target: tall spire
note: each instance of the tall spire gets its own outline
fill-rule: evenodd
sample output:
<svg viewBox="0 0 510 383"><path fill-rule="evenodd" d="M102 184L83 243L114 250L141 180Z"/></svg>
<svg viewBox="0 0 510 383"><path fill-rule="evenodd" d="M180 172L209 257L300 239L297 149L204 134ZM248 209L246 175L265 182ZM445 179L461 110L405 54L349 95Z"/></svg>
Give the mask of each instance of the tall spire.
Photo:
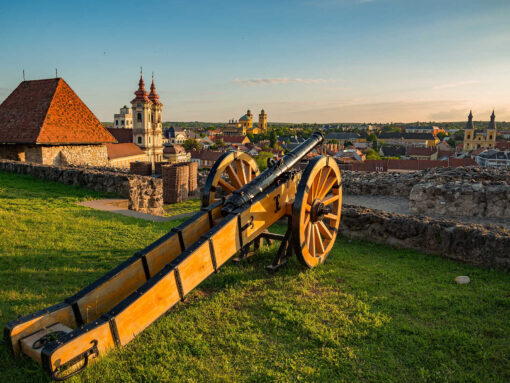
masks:
<svg viewBox="0 0 510 383"><path fill-rule="evenodd" d="M468 120L466 125L466 129L474 129L473 119L473 115L471 109L470 112L468 116Z"/></svg>
<svg viewBox="0 0 510 383"><path fill-rule="evenodd" d="M140 73L139 88L134 93L136 97L131 101L133 103L139 101L143 102L147 102L150 101L147 95L147 93L145 89L145 84L144 84L142 68L140 68Z"/></svg>
<svg viewBox="0 0 510 383"><path fill-rule="evenodd" d="M155 104L160 104L159 97L159 96L156 92L156 87L154 81L154 74L152 74L152 81L150 89L151 90L149 96L148 96L151 101Z"/></svg>
<svg viewBox="0 0 510 383"><path fill-rule="evenodd" d="M494 109L490 117L489 129L496 129L495 114Z"/></svg>

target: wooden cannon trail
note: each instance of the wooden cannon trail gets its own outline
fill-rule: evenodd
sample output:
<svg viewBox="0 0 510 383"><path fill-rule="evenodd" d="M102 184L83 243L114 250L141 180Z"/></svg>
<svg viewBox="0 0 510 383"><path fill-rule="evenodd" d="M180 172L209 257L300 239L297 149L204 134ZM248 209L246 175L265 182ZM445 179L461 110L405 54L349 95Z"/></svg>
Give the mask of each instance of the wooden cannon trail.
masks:
<svg viewBox="0 0 510 383"><path fill-rule="evenodd" d="M63 302L7 323L4 329L4 336L14 355L25 354L38 361L54 380L64 380L83 370L88 364L111 349L125 345L178 302L236 253L246 254L251 245L259 246L262 238L277 239L282 241L271 268L275 269L281 266L293 252L306 267L313 267L324 261L334 244L340 220L342 194L340 173L336 162L328 156L316 156L302 172L295 165L323 140L322 134L314 133L310 138L260 174L256 163L248 154L241 152L229 152L220 157L210 172L202 196L202 208L197 214L121 264L99 279ZM285 235L280 236L266 232L270 225L287 216L290 224Z"/></svg>

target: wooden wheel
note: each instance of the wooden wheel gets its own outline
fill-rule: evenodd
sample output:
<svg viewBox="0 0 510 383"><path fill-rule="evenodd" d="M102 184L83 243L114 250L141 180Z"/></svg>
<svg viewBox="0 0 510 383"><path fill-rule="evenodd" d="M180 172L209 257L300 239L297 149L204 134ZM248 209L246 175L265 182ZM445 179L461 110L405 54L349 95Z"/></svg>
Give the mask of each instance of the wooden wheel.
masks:
<svg viewBox="0 0 510 383"><path fill-rule="evenodd" d="M341 175L336 160L327 156L318 156L309 163L304 171L298 186L293 206L292 225L292 240L297 257L305 266L312 268L325 260L334 244L337 234L340 221L342 197Z"/></svg>
<svg viewBox="0 0 510 383"><path fill-rule="evenodd" d="M230 151L222 155L216 162L212 168L207 178L202 194L202 207L205 207L219 200L218 195L226 196L248 183L259 174L258 166L255 160L247 153L239 151Z"/></svg>

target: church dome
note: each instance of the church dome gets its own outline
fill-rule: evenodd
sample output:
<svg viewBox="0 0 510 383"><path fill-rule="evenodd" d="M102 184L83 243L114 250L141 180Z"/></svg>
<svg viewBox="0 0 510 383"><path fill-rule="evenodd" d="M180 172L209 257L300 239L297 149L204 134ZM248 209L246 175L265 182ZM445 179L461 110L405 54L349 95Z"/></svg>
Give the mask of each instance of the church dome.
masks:
<svg viewBox="0 0 510 383"><path fill-rule="evenodd" d="M250 120L250 119L248 115L245 115L243 116L238 120L242 121L246 121Z"/></svg>

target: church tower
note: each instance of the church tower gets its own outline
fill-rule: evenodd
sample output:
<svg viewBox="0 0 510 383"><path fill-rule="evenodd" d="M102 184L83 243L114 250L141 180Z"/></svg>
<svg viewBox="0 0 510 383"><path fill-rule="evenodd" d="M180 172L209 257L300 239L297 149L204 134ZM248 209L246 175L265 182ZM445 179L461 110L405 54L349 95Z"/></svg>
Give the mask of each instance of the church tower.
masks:
<svg viewBox="0 0 510 383"><path fill-rule="evenodd" d="M156 92L154 82L152 82L150 96L146 91L142 73L141 71L138 90L135 93L135 97L131 102L132 106L133 126L133 142L141 148L147 154L147 160L151 162L155 167L155 162L161 161L163 152L162 141L162 126L161 121L162 105Z"/></svg>
<svg viewBox="0 0 510 383"><path fill-rule="evenodd" d="M259 115L259 124L258 126L260 133L265 133L267 129L267 115L264 110L265 109L262 109Z"/></svg>
<svg viewBox="0 0 510 383"><path fill-rule="evenodd" d="M151 91L148 97L152 103L151 112L151 128L153 147L152 146L154 161L157 162L162 161L163 157L162 130L162 110L163 104L159 100L159 96L156 92L156 89L153 75L151 86Z"/></svg>
<svg viewBox="0 0 510 383"><path fill-rule="evenodd" d="M472 111L470 109L470 112L468 116L468 120L466 124L466 129L465 127L464 133L463 150L465 151L469 151L473 149L472 144L473 139L474 141L475 128L474 128Z"/></svg>
<svg viewBox="0 0 510 383"><path fill-rule="evenodd" d="M486 134L486 136L487 146L490 148L494 148L496 143L496 136L497 132L495 118L495 116L494 109L490 117L490 120Z"/></svg>

